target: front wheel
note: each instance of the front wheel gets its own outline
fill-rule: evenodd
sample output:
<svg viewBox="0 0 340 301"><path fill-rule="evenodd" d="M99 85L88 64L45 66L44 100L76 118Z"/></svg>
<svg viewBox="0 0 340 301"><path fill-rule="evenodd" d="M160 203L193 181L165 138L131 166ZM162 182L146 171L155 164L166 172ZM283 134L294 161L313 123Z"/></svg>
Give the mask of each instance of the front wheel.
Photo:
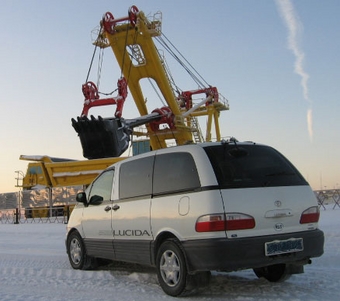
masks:
<svg viewBox="0 0 340 301"><path fill-rule="evenodd" d="M264 278L271 282L282 282L288 279L291 275L288 271L287 265L285 264L274 264L276 265L266 266L268 267L257 268L253 269L253 270L255 274L258 278Z"/></svg>
<svg viewBox="0 0 340 301"><path fill-rule="evenodd" d="M83 270L92 269L95 267L95 259L90 257L86 255L86 249L83 241L79 233L75 231L70 234L67 240L67 251L69 259L71 266L75 269L79 269Z"/></svg>

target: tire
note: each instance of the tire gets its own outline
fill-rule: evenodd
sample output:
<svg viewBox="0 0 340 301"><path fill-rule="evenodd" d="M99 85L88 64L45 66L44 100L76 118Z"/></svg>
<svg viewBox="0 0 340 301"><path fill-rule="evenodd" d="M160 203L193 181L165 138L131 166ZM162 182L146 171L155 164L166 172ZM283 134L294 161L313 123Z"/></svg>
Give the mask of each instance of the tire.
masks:
<svg viewBox="0 0 340 301"><path fill-rule="evenodd" d="M162 243L157 253L156 261L157 275L159 283L161 287L165 293L171 296L179 296L183 294L186 290L187 282L188 277L185 257L183 252L178 241L174 239L168 239Z"/></svg>
<svg viewBox="0 0 340 301"><path fill-rule="evenodd" d="M95 264L96 260L93 258L89 257L86 253L86 249L83 241L80 235L77 231L73 231L68 237L67 242L67 251L69 259L71 266L75 269L86 270L95 268Z"/></svg>
<svg viewBox="0 0 340 301"><path fill-rule="evenodd" d="M286 264L274 264L276 265L266 266L268 267L257 268L253 269L253 270L255 274L258 278L264 278L268 280L270 282L282 282L288 279L291 275L288 271L287 266Z"/></svg>

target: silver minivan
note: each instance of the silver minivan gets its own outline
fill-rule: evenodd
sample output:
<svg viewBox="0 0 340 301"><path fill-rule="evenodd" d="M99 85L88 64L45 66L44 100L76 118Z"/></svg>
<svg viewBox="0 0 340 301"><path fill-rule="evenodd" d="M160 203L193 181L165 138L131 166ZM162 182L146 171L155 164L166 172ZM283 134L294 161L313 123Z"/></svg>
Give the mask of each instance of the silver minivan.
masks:
<svg viewBox="0 0 340 301"><path fill-rule="evenodd" d="M234 271L244 269L252 269L258 277L263 277L272 282L284 281L292 274L303 273L305 264L311 263L311 258L323 255L324 236L318 225L320 213L316 197L307 182L293 165L278 151L269 146L248 142L241 143L233 140L213 143L193 144L158 150L132 157L114 164L101 173L85 191L77 195L78 203L72 213L67 227L66 248L71 266L75 269L94 269L102 259L135 263L156 267L159 283L166 294L177 296L194 292L209 280L211 271Z"/></svg>

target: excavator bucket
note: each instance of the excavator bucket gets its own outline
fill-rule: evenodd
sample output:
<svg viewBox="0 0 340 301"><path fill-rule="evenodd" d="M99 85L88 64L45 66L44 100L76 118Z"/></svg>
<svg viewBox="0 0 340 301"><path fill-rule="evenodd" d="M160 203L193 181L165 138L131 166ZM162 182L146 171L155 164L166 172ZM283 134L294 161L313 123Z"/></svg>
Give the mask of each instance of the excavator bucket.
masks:
<svg viewBox="0 0 340 301"><path fill-rule="evenodd" d="M83 150L83 156L88 159L95 159L113 157L119 157L128 147L130 138L125 128L124 120L117 118L103 118L98 115L98 120L91 115L91 119L84 117L77 117L77 120L72 118L72 125L78 134Z"/></svg>

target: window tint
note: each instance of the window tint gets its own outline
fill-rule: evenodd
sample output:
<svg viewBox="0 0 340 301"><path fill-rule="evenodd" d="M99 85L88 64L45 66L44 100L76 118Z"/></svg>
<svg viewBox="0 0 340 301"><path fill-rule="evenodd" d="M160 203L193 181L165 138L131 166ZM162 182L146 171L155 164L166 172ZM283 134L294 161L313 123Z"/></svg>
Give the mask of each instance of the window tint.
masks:
<svg viewBox="0 0 340 301"><path fill-rule="evenodd" d="M153 190L154 194L159 194L183 191L192 190L200 187L200 183L199 178L194 160L189 153L180 152L178 153L171 153L167 154L157 155L155 160L154 177L154 186Z"/></svg>
<svg viewBox="0 0 340 301"><path fill-rule="evenodd" d="M90 191L88 198L89 201L92 196L97 195L103 197L104 201L108 201L111 200L111 196L113 183L114 170L112 169L106 171L99 176L92 185Z"/></svg>
<svg viewBox="0 0 340 301"><path fill-rule="evenodd" d="M152 191L152 173L154 158L154 156L149 156L151 157L142 158L128 162L122 164L120 168L120 199L129 198L138 196L142 196L151 195Z"/></svg>
<svg viewBox="0 0 340 301"><path fill-rule="evenodd" d="M254 187L277 186L307 185L307 183L301 175L291 163L287 159L274 149L268 146L252 145L245 145L226 144L222 145L204 148L212 164L219 184L221 188L239 188Z"/></svg>

